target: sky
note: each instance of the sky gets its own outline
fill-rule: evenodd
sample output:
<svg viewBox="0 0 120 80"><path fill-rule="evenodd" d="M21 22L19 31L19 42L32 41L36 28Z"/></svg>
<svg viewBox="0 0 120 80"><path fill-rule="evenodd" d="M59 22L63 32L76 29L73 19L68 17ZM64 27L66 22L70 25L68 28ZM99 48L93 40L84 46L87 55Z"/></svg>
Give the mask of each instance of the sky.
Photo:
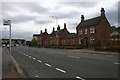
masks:
<svg viewBox="0 0 120 80"><path fill-rule="evenodd" d="M45 2L47 1L33 2L35 1L27 2L17 2L11 1L13 2L8 1L4 2L0 2L1 6L0 11L1 9L2 16L1 14L0 18L5 19L9 19L11 20L12 30L12 38L21 39L31 40L33 36L33 34L40 34L40 30L45 31L45 27L46 28L48 33L50 34L52 31L54 26L56 31L57 27L56 25L59 24L62 30L63 27L64 29L64 22L65 24L66 22L68 31L72 33L76 33L76 26L80 23L81 19L81 15L83 15L85 16L85 20L96 17L100 16L100 11L102 7L103 9L104 7L106 16L111 26L118 26L118 0L114 0L114 2L112 1L108 2L110 1L105 2L101 1L97 2L97 1L88 2L78 1L75 2L71 1L63 1L59 2L53 1ZM2 29L2 38L8 38L9 36L9 27L7 26L2 26L1 31ZM55 17L50 17L50 16L54 16ZM55 18L56 16L57 18L57 19ZM2 23L2 20L1 21Z"/></svg>

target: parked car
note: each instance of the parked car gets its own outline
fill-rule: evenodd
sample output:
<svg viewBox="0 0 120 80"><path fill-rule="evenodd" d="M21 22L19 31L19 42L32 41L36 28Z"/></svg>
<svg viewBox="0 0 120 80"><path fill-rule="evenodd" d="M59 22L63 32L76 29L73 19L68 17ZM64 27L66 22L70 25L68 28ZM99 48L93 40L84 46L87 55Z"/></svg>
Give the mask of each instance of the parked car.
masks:
<svg viewBox="0 0 120 80"><path fill-rule="evenodd" d="M8 49L10 47L8 43L7 46Z"/></svg>

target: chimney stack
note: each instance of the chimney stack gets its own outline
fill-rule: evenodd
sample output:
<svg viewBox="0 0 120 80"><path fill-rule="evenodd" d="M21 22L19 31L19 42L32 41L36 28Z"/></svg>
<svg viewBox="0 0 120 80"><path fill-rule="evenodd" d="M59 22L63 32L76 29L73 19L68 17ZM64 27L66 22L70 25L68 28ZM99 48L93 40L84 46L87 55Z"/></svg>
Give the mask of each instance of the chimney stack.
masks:
<svg viewBox="0 0 120 80"><path fill-rule="evenodd" d="M105 12L104 8L101 8L101 16L105 16Z"/></svg>
<svg viewBox="0 0 120 80"><path fill-rule="evenodd" d="M42 34L42 30L41 29L40 34Z"/></svg>
<svg viewBox="0 0 120 80"><path fill-rule="evenodd" d="M55 29L53 26L53 31L54 33Z"/></svg>
<svg viewBox="0 0 120 80"><path fill-rule="evenodd" d="M64 23L64 29L66 29L66 23Z"/></svg>
<svg viewBox="0 0 120 80"><path fill-rule="evenodd" d="M47 32L47 29L45 27L45 32Z"/></svg>
<svg viewBox="0 0 120 80"><path fill-rule="evenodd" d="M85 21L84 20L84 15L81 15L81 22Z"/></svg>
<svg viewBox="0 0 120 80"><path fill-rule="evenodd" d="M60 26L58 24L57 30L60 30Z"/></svg>

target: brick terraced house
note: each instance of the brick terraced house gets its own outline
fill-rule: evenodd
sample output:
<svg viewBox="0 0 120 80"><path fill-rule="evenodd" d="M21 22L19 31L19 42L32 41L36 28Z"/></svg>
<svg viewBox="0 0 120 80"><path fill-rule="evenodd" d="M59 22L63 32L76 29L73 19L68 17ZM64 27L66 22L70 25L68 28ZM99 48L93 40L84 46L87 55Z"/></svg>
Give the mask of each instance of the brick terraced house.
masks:
<svg viewBox="0 0 120 80"><path fill-rule="evenodd" d="M41 30L41 34L39 34L38 39L38 45L43 46L92 46L97 42L106 40L110 40L110 25L105 15L105 11L104 8L101 8L101 15L97 17L90 19L86 20L84 19L84 15L81 16L81 22L77 25L76 29L76 33L69 33L69 32L66 27L66 23L64 23L64 28L62 29L61 30L59 24L58 26L56 32L54 27L53 26L53 30L51 34L49 34L48 35L47 30L46 28L44 33L43 34Z"/></svg>
<svg viewBox="0 0 120 80"><path fill-rule="evenodd" d="M93 46L96 42L110 40L110 25L105 15L105 11L104 8L101 8L101 15L97 17L90 19L86 20L84 19L84 15L81 16L81 21L76 28L77 34L79 39L79 43L80 45L83 44L83 46Z"/></svg>
<svg viewBox="0 0 120 80"><path fill-rule="evenodd" d="M42 32L42 29L38 37L38 44L39 46L43 46L44 45L43 41L47 38L48 38L49 34L47 33L47 29L45 29L45 32Z"/></svg>
<svg viewBox="0 0 120 80"><path fill-rule="evenodd" d="M61 45L61 39L65 37L65 36L69 34L69 33L66 27L66 23L64 23L64 28L62 29L61 30L59 24L58 26L56 32L54 27L53 26L53 30L51 34L50 34L48 38L45 38L47 39L43 41L44 45L53 45L51 46Z"/></svg>

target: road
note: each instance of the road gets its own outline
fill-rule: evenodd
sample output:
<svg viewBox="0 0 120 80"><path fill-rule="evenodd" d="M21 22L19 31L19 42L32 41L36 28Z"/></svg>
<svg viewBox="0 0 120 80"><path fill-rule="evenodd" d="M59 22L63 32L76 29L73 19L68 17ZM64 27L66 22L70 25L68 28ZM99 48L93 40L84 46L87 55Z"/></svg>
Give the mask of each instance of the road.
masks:
<svg viewBox="0 0 120 80"><path fill-rule="evenodd" d="M76 78L85 80L83 79L87 78L117 78L118 76L118 67L119 63L118 62L117 55L100 54L94 53L87 53L81 52L83 53L70 51L66 49L61 49L43 48L39 48L23 46L18 46L16 47L12 47L12 54L13 56L16 60L22 69L26 76L30 78L35 78L33 77L38 76L41 78Z"/></svg>

